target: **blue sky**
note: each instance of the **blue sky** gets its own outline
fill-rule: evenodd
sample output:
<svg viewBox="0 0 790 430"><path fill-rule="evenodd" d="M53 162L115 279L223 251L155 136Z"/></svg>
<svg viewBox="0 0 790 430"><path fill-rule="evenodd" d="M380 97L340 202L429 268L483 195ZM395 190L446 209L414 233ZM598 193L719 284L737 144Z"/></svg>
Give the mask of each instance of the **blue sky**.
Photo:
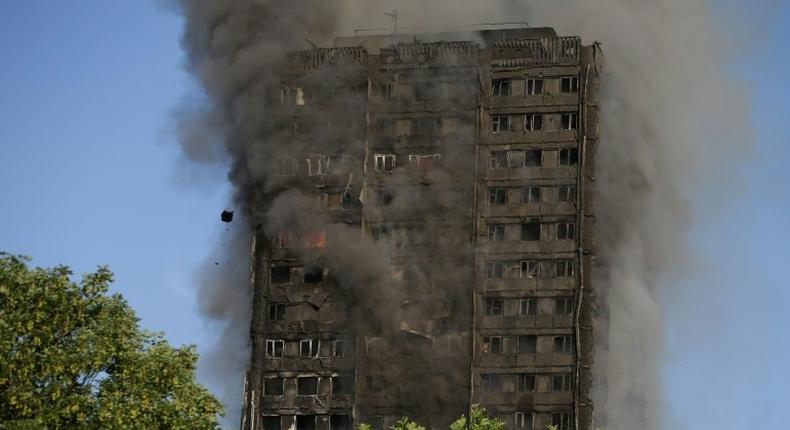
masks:
<svg viewBox="0 0 790 430"><path fill-rule="evenodd" d="M147 328L166 331L171 342L201 344L209 335L196 313L191 277L223 229L217 218L225 203L228 190L221 172L197 172L180 163L178 150L168 129L170 112L190 90L179 45L180 23L178 17L162 13L152 1L88 0L77 1L0 1L0 181L3 185L0 209L0 250L31 255L36 265L70 264L78 274L93 270L97 264L109 264L116 274L115 288L129 300ZM733 190L732 204L716 217L707 217L704 197L700 200L696 227L690 240L707 256L710 273L722 273L721 284L694 288L696 281L709 283L717 276L689 280L689 298L667 322L668 351L665 383L673 417L683 423L682 428L700 430L787 427L783 414L790 375L789 296L784 264L790 263L790 197L787 147L790 142L790 87L786 78L790 64L786 44L790 39L790 5L783 5L767 30L771 35L737 68L750 88L757 139L734 175L743 175L745 186Z"/></svg>

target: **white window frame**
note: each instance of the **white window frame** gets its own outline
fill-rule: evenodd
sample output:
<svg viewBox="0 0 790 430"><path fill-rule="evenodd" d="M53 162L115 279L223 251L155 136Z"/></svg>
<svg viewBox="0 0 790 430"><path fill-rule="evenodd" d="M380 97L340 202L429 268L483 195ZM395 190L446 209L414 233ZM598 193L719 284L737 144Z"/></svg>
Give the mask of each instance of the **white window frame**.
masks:
<svg viewBox="0 0 790 430"><path fill-rule="evenodd" d="M391 173L395 170L397 158L396 154L374 154L374 168L377 172L384 173Z"/></svg>
<svg viewBox="0 0 790 430"><path fill-rule="evenodd" d="M266 339L266 356L270 358L285 358L285 341L281 339ZM279 343L281 354L277 356L277 346ZM269 354L271 345L271 354Z"/></svg>
<svg viewBox="0 0 790 430"><path fill-rule="evenodd" d="M306 159L308 170L308 176L321 176L327 174L329 170L330 160L329 156L321 155L312 155Z"/></svg>
<svg viewBox="0 0 790 430"><path fill-rule="evenodd" d="M545 82L544 78L527 78L525 82L525 95L542 95L545 90ZM539 81L541 85L536 85Z"/></svg>
<svg viewBox="0 0 790 430"><path fill-rule="evenodd" d="M320 339L301 339L299 346L299 356L302 358L315 358L319 356L320 348ZM303 353L303 349L304 345L308 345L309 352L308 356Z"/></svg>
<svg viewBox="0 0 790 430"><path fill-rule="evenodd" d="M492 123L492 133L495 134L507 133L511 132L511 119L510 115L492 115L491 119ZM503 120L507 124L503 124Z"/></svg>

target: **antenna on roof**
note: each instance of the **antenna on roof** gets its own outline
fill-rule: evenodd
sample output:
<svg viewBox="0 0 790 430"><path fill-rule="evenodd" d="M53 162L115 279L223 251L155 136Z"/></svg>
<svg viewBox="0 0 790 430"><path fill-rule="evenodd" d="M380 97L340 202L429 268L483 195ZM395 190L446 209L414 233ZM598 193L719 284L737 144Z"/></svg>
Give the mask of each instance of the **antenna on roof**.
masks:
<svg viewBox="0 0 790 430"><path fill-rule="evenodd" d="M398 15L398 10L396 9L390 12L385 12L385 15L390 17L392 19L394 28L392 33L397 33Z"/></svg>

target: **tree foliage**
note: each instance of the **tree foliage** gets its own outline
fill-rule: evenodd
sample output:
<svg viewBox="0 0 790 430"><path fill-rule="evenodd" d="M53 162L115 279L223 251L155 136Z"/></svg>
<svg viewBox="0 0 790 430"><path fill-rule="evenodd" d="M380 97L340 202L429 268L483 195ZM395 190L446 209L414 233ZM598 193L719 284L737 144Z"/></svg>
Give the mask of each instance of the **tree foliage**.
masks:
<svg viewBox="0 0 790 430"><path fill-rule="evenodd" d="M504 430L505 425L503 421L495 418L490 418L487 416L485 408L479 406L475 406L471 409L469 421L465 415L463 415L450 425L450 430L463 430L467 429L476 430Z"/></svg>
<svg viewBox="0 0 790 430"><path fill-rule="evenodd" d="M193 346L173 348L160 335L142 331L134 312L120 295L108 295L108 289L114 275L105 267L83 276L80 282L72 282L70 269L64 265L49 269L29 268L27 258L0 253L0 429L217 429L217 415L222 413L221 404L203 387L193 380L198 355Z"/></svg>

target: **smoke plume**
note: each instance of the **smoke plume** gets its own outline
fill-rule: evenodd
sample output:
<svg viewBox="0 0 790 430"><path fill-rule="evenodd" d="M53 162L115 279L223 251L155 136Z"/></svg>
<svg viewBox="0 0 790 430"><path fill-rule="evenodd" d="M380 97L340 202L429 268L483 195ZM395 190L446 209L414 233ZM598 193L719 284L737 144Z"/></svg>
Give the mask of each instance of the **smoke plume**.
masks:
<svg viewBox="0 0 790 430"><path fill-rule="evenodd" d="M399 0L303 0L295 2L267 0L180 0L180 9L186 21L183 42L189 69L205 91L209 104L194 108L195 114L181 123L184 154L198 162L229 160L229 180L234 184L235 202L250 219L265 219L262 228L271 233L286 226L298 230L323 224L327 234L355 238L326 257L337 273L348 273L347 284L387 285L386 268L390 265L388 248L338 230L344 227L311 217L314 199L296 191L267 198L278 186L271 155L287 153L286 141L268 120L264 100L273 97L266 89L278 76L288 51L309 49L308 41L329 47L333 36L348 34L356 28L391 26L383 12L398 8L404 32L470 30L477 23L526 21L535 26L554 26L562 35L580 35L585 43L601 41L607 64L603 80L602 111L597 183L600 194L598 244L599 262L597 285L608 312L608 328L599 334L601 344L609 346L597 352L596 362L605 382L597 385L596 404L606 406L596 414L611 429L661 429L665 412L661 398L662 322L664 311L656 304L659 285L671 295L673 281L687 277L694 268L694 253L685 240L694 218L690 203L696 193L711 189L713 182L724 179L736 156L750 140L743 94L729 72L726 56L733 37L719 29L708 2L701 0L557 0L537 2L510 0ZM226 321L225 332L210 360L217 374L229 387L224 398L231 418L240 411L242 364L240 357L226 359L225 353L245 353L249 327L248 263L248 239L256 225L250 224L235 239L227 273L203 278L200 301L207 317ZM358 152L363 142L350 140L340 149L325 141L327 152L341 154ZM347 262L376 255L365 272ZM252 195L270 204L251 208ZM398 302L401 297L378 297L384 302ZM211 134L201 129L211 123Z"/></svg>

